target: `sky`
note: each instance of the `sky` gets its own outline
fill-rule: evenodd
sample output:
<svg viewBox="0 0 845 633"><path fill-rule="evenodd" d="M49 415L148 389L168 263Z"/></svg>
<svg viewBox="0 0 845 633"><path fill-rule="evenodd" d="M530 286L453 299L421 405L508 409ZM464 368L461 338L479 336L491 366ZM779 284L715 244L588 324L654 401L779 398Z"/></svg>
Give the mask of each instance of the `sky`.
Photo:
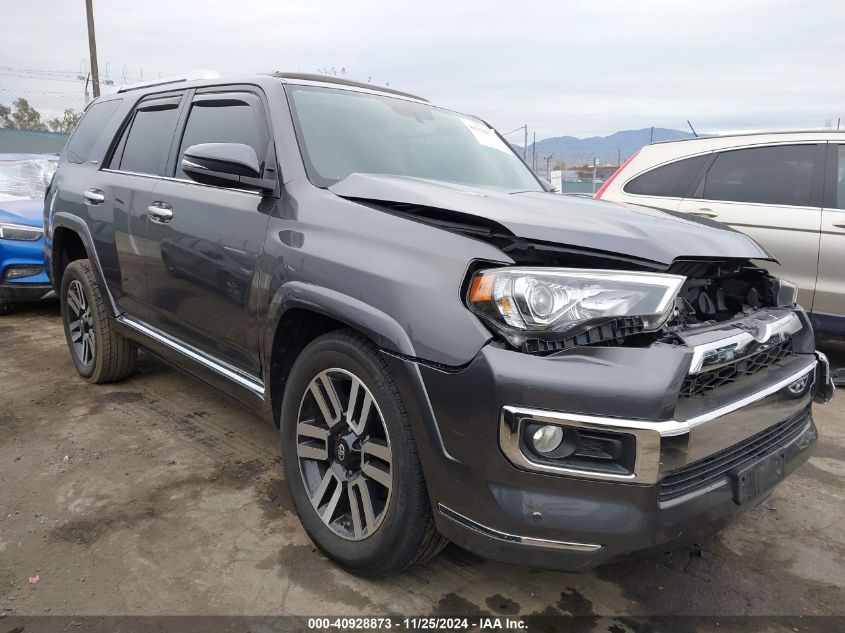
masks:
<svg viewBox="0 0 845 633"><path fill-rule="evenodd" d="M469 0L412 2L372 0L296 0L216 2L209 0L94 0L99 69L113 80L174 75L194 69L215 69L225 76L280 70L310 72L333 68L351 79L369 80L426 97L437 104L480 116L504 133L526 124L538 139L564 135L584 137L652 126L686 130L688 118L699 133L738 130L814 128L845 122L845 14L841 2L817 0L701 0L508 2ZM0 0L3 27L0 39L0 104L22 95L41 108L54 111L66 103L77 108L83 100L83 82L75 78L88 56L84 0ZM507 137L521 144L521 131Z"/></svg>

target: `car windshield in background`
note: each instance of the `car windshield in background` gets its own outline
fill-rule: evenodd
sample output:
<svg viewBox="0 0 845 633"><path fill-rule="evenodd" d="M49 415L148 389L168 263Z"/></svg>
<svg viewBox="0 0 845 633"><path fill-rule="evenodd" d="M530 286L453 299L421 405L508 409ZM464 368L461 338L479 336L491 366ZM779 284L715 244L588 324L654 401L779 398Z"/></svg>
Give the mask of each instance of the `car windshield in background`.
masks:
<svg viewBox="0 0 845 633"><path fill-rule="evenodd" d="M299 142L310 178L317 186L327 187L354 173L397 175L515 191L543 191L542 186L506 143L490 128L479 120L410 100L347 90L298 86L289 86Z"/></svg>
<svg viewBox="0 0 845 633"><path fill-rule="evenodd" d="M57 159L38 159L4 160L0 156L0 200L5 200L25 198L42 198L56 168Z"/></svg>

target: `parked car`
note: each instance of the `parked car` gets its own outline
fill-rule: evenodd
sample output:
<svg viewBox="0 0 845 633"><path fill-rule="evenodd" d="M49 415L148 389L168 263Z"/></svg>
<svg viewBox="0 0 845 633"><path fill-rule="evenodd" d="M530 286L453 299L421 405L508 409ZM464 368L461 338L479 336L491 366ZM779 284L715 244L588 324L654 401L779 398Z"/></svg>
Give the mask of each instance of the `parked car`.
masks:
<svg viewBox="0 0 845 633"><path fill-rule="evenodd" d="M295 509L314 544L348 571L371 576L396 572L434 556L448 539L484 557L530 566L578 570L636 550L664 548L711 531L764 498L776 483L806 460L817 437L810 402L833 395L826 358L815 351L811 324L795 302L795 288L754 264L771 256L746 235L711 223L644 208L551 195L496 131L479 119L452 112L400 91L328 77L278 74L231 80L166 80L95 99L70 140L47 195L50 275L60 295L67 342L78 374L96 384L130 376L139 344L245 403L280 427L282 462ZM198 244L215 244L209 253L236 252L245 300L221 299L217 265L185 263Z"/></svg>
<svg viewBox="0 0 845 633"><path fill-rule="evenodd" d="M656 143L645 147L632 157L595 195L599 199L634 203L691 214L724 222L753 237L773 254L778 263L763 264L772 272L799 285L799 303L808 310L819 337L845 338L845 232L845 131L803 132L732 135Z"/></svg>
<svg viewBox="0 0 845 633"><path fill-rule="evenodd" d="M43 218L44 214L43 201L45 190L56 168L58 156L35 154L0 154L0 316L9 313L17 302L35 301L53 296L52 288L44 266Z"/></svg>

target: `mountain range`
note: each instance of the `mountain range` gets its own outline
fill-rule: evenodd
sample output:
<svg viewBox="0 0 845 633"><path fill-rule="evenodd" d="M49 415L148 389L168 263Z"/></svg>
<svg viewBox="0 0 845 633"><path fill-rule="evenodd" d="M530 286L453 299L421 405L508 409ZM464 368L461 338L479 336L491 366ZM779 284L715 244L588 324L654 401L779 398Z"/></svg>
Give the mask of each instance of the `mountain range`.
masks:
<svg viewBox="0 0 845 633"><path fill-rule="evenodd" d="M570 164L590 164L594 157L601 163L615 164L619 158L623 161L643 146L652 142L690 138L692 134L684 131L664 128L642 128L644 129L618 131L607 136L597 136L585 138L570 136L551 137L536 142L536 151L538 164L554 151L553 164L562 160ZM533 147L529 143L527 156L530 162ZM518 152L522 154L522 146L513 145Z"/></svg>

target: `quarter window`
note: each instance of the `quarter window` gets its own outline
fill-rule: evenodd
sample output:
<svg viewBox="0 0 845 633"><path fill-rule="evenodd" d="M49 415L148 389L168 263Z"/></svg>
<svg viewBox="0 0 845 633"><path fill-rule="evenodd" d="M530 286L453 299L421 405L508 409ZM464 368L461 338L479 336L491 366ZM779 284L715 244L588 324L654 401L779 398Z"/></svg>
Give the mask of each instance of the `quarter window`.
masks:
<svg viewBox="0 0 845 633"><path fill-rule="evenodd" d="M141 103L136 111L124 140L122 140L109 166L124 171L163 176L177 121L180 96L162 99L156 99Z"/></svg>
<svg viewBox="0 0 845 633"><path fill-rule="evenodd" d="M254 148L260 164L264 160L269 140L269 136L260 103L255 95L230 93L223 95L198 95L193 103L182 138L176 168L176 178L188 179L181 168L181 162L186 150L193 145L207 143L241 143Z"/></svg>
<svg viewBox="0 0 845 633"><path fill-rule="evenodd" d="M837 175L837 209L845 209L845 145L839 145L838 148Z"/></svg>
<svg viewBox="0 0 845 633"><path fill-rule="evenodd" d="M706 161L708 155L703 155L677 161L654 169L633 179L625 185L624 191L630 194L681 198L686 196L690 187Z"/></svg>
<svg viewBox="0 0 845 633"><path fill-rule="evenodd" d="M68 162L75 163L83 163L88 159L93 148L101 133L108 125L121 103L122 99L114 99L93 104L87 111L68 142L65 149L65 157Z"/></svg>
<svg viewBox="0 0 845 633"><path fill-rule="evenodd" d="M817 149L815 145L787 145L726 151L719 154L706 175L703 192L703 199L795 206L809 206L812 192L813 173Z"/></svg>

